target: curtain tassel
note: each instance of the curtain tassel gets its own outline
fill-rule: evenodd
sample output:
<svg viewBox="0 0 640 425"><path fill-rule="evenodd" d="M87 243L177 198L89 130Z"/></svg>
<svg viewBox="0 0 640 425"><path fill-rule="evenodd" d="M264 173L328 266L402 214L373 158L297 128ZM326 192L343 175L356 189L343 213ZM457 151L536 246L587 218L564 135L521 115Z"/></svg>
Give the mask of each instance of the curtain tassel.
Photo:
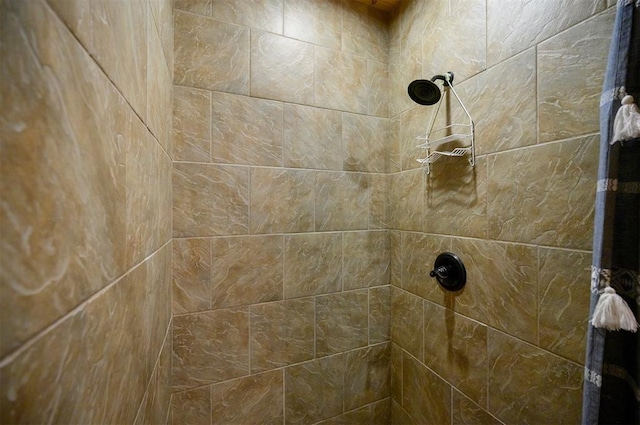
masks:
<svg viewBox="0 0 640 425"><path fill-rule="evenodd" d="M596 306L590 323L596 328L603 328L612 331L617 331L621 329L635 333L639 325L634 315L629 306L622 297L618 295L614 289L610 287L606 287L600 296Z"/></svg>

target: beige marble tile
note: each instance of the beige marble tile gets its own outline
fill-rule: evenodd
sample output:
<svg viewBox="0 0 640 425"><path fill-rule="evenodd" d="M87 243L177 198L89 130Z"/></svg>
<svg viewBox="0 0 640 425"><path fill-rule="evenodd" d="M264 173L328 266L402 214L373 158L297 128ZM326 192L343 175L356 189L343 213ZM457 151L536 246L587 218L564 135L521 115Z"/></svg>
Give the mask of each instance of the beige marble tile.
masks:
<svg viewBox="0 0 640 425"><path fill-rule="evenodd" d="M479 240L453 239L452 244L452 251L460 257L465 265L467 276L466 287L452 300L454 311L535 344L538 336L537 313L537 251L534 247L489 241Z"/></svg>
<svg viewBox="0 0 640 425"><path fill-rule="evenodd" d="M146 391L143 401L138 411L134 424L159 424L166 423L167 415L170 406L171 390L171 384L170 380L171 374L171 359L170 338L167 338L168 343L164 345L156 367L153 372Z"/></svg>
<svg viewBox="0 0 640 425"><path fill-rule="evenodd" d="M149 10L148 3L143 1L131 2L117 2L106 0L91 0L91 18L92 42L90 52L105 72L132 106L141 118L146 116L147 96L147 17Z"/></svg>
<svg viewBox="0 0 640 425"><path fill-rule="evenodd" d="M466 158L444 158L432 165L431 172L426 179L427 190L425 194L424 219L424 230L433 233L485 238L487 234L487 162L485 158L476 158L475 168L469 164Z"/></svg>
<svg viewBox="0 0 640 425"><path fill-rule="evenodd" d="M285 423L289 424L304 423L312 423L335 416L343 412L343 404L345 363L343 355L337 355L289 367L285 371ZM308 390L313 387L313 391Z"/></svg>
<svg viewBox="0 0 640 425"><path fill-rule="evenodd" d="M387 173L396 173L401 171L401 152L400 135L402 130L401 123L401 115L397 115L394 117L389 119L389 134L387 142ZM391 97L391 91L387 96Z"/></svg>
<svg viewBox="0 0 640 425"><path fill-rule="evenodd" d="M282 367L287 365L312 359L314 355L314 300L310 298L288 300L251 306L250 310L251 318L251 367L253 373Z"/></svg>
<svg viewBox="0 0 640 425"><path fill-rule="evenodd" d="M603 10L605 6L605 0L570 0L559 2L548 0L525 1L521 0L505 3L499 0L487 0L487 65L491 66L543 41Z"/></svg>
<svg viewBox="0 0 640 425"><path fill-rule="evenodd" d="M248 28L225 23L208 18L182 12L176 10L174 22L174 84L240 94L249 94L249 48L250 44Z"/></svg>
<svg viewBox="0 0 640 425"><path fill-rule="evenodd" d="M317 425L346 425L363 424L367 424L371 423L371 406L366 406L361 408L350 411L334 417L330 419L318 422L317 421Z"/></svg>
<svg viewBox="0 0 640 425"><path fill-rule="evenodd" d="M173 158L178 161L210 162L211 138L211 93L208 91L173 85Z"/></svg>
<svg viewBox="0 0 640 425"><path fill-rule="evenodd" d="M352 230L366 229L368 225L369 207L370 199L369 176L363 173L323 172L317 172L315 184L315 231Z"/></svg>
<svg viewBox="0 0 640 425"><path fill-rule="evenodd" d="M424 364L448 382L463 392L478 404L485 406L487 401L487 370L488 366L487 355L487 328L479 323L466 318L451 310L426 301L424 307L425 335Z"/></svg>
<svg viewBox="0 0 640 425"><path fill-rule="evenodd" d="M90 50L92 41L91 6L91 2L84 0L46 0L54 11L79 40L86 50Z"/></svg>
<svg viewBox="0 0 640 425"><path fill-rule="evenodd" d="M283 236L244 236L242 237L212 238L211 307L217 308L280 300L283 296Z"/></svg>
<svg viewBox="0 0 640 425"><path fill-rule="evenodd" d="M372 346L350 352L345 354L345 410L351 410L371 403L386 398L390 396L390 356L391 346L389 343Z"/></svg>
<svg viewBox="0 0 640 425"><path fill-rule="evenodd" d="M443 424L450 423L451 413L451 388L447 382L443 380L422 364L413 357L403 352L403 362L402 366L403 380L403 388L402 405L409 415L416 421L421 424Z"/></svg>
<svg viewBox="0 0 640 425"><path fill-rule="evenodd" d="M213 163L226 163L273 166L282 166L283 126L283 104L277 102L230 94L213 92L211 96L211 158Z"/></svg>
<svg viewBox="0 0 640 425"><path fill-rule="evenodd" d="M172 293L172 310L174 314L201 311L210 309L211 305L211 241L207 238L190 238L188 239L174 239L173 243L172 272L173 276Z"/></svg>
<svg viewBox="0 0 640 425"><path fill-rule="evenodd" d="M389 183L390 179L387 174L369 174L369 216L368 220L369 224L368 229L386 229L390 227L389 223L388 214L389 207L388 203L389 191Z"/></svg>
<svg viewBox="0 0 640 425"><path fill-rule="evenodd" d="M345 2L344 9L342 27L343 28L342 49L345 53L354 54L378 61L388 63L388 47L389 43L388 26L388 14L363 4L355 2Z"/></svg>
<svg viewBox="0 0 640 425"><path fill-rule="evenodd" d="M537 49L538 88L539 142L545 142L563 139L599 131L599 113L600 99L615 16L615 8L609 10L560 34L540 44Z"/></svg>
<svg viewBox="0 0 640 425"><path fill-rule="evenodd" d="M505 423L556 423L561 424L576 423L580 422L583 376L583 369L575 364L550 354L536 347L523 343L497 331L489 330L488 334L489 372L489 411Z"/></svg>
<svg viewBox="0 0 640 425"><path fill-rule="evenodd" d="M341 49L343 4L340 0L285 0L284 5L284 35L293 38L338 50Z"/></svg>
<svg viewBox="0 0 640 425"><path fill-rule="evenodd" d="M343 113L343 128L342 145L343 155L343 169L349 171L363 171L383 173L386 172L387 162L386 158L387 150L386 144L388 139L390 127L388 119L373 117L362 115Z"/></svg>
<svg viewBox="0 0 640 425"><path fill-rule="evenodd" d="M401 286L403 289L419 296L441 304L445 304L445 292L440 287L435 278L431 278L429 274L438 255L443 252L447 252L451 251L451 238L444 237L439 235L433 235L421 233L405 232L401 242L401 277L402 275Z"/></svg>
<svg viewBox="0 0 640 425"><path fill-rule="evenodd" d="M387 118L389 114L390 81L389 76L389 64L372 60L367 60L368 102L368 115L372 115Z"/></svg>
<svg viewBox="0 0 640 425"><path fill-rule="evenodd" d="M282 34L283 30L283 6L284 0L254 0L250 2L243 0L214 0L212 3L212 15L215 19L275 33Z"/></svg>
<svg viewBox="0 0 640 425"><path fill-rule="evenodd" d="M416 296L393 286L391 294L392 322L391 323L391 337L392 341L413 355L418 358L423 358L423 348L424 313L423 300Z"/></svg>
<svg viewBox="0 0 640 425"><path fill-rule="evenodd" d="M280 169L253 168L251 172L251 205L250 228L252 233L303 232L314 230L314 173L309 171Z"/></svg>
<svg viewBox="0 0 640 425"><path fill-rule="evenodd" d="M277 370L247 377L211 386L212 424L232 424L236 423L269 424L282 424L284 415L283 408L283 370Z"/></svg>
<svg viewBox="0 0 640 425"><path fill-rule="evenodd" d="M160 191L170 191L169 187L160 188L158 183L162 169L160 165L163 153L161 149L152 136L148 134L143 123L136 118L131 118L130 137L125 149L126 163L126 238L127 266L131 267L140 262L160 246L160 233L158 232L160 216L158 213L162 207L166 207L170 205L161 204Z"/></svg>
<svg viewBox="0 0 640 425"><path fill-rule="evenodd" d="M169 69L171 78L173 77L173 37L174 39L173 28L174 24L173 19L173 10L174 0L150 0L151 10L160 38L165 60Z"/></svg>
<svg viewBox="0 0 640 425"><path fill-rule="evenodd" d="M389 231L369 231L367 232L352 232L344 233L343 238L343 250L344 254L343 265L343 285L345 290L352 289L379 286L388 284L390 279L390 267L389 263L390 247Z"/></svg>
<svg viewBox="0 0 640 425"><path fill-rule="evenodd" d="M505 61L461 83L456 89L458 93L474 120L475 128L475 146L477 155L481 155L535 144L537 139L537 120L536 101L536 51L532 48ZM497 90L506 94L497 102L495 98Z"/></svg>
<svg viewBox="0 0 640 425"><path fill-rule="evenodd" d="M591 258L590 253L549 249L540 247L539 252L539 287L538 291L539 303L540 346L552 352L580 363L584 363L590 299L590 291L585 290L585 282L590 282Z"/></svg>
<svg viewBox="0 0 640 425"><path fill-rule="evenodd" d="M323 294L340 291L342 287L342 238L340 233L313 233L297 235L286 235L284 243L284 290L285 298L294 298L303 296Z"/></svg>
<svg viewBox="0 0 640 425"><path fill-rule="evenodd" d="M499 425L503 424L499 420L492 416L485 410L483 408L472 401L460 392L454 389L452 406L453 412L452 425Z"/></svg>
<svg viewBox="0 0 640 425"><path fill-rule="evenodd" d="M173 193L172 187L173 167L173 162L168 153L163 150L160 146L157 146L157 151L160 158L157 170L154 170L155 180L152 185L158 193L157 206L158 204L157 219L158 226L157 230L159 234L158 239L160 244L167 242L172 238L172 215Z"/></svg>
<svg viewBox="0 0 640 425"><path fill-rule="evenodd" d="M391 416L391 422L390 420L391 425L419 425L404 409L397 401L393 401L391 409L392 409Z"/></svg>
<svg viewBox="0 0 640 425"><path fill-rule="evenodd" d="M542 145L492 156L488 158L488 218L490 238L571 248L590 249L592 242L592 228L594 209L594 189L596 182L599 138L595 135L562 142Z"/></svg>
<svg viewBox="0 0 640 425"><path fill-rule="evenodd" d="M248 233L249 204L248 200L249 182L249 170L245 167L208 165L185 163L175 163L173 173L173 225L174 237L193 236L205 236L239 234L244 234Z"/></svg>
<svg viewBox="0 0 640 425"><path fill-rule="evenodd" d="M211 425L211 402L210 387L208 386L182 392L172 394L172 411L173 419L172 423L176 425L182 424L199 425Z"/></svg>
<svg viewBox="0 0 640 425"><path fill-rule="evenodd" d="M416 138L419 137L424 138L429 127L432 117L436 110L435 108L418 105L414 103L412 107L399 116L399 122L398 131L394 136L398 141L400 165L402 170L408 170L423 167L417 160L426 157L426 149L416 147L425 141ZM405 86L404 95L408 97L407 91ZM443 116L443 112L439 112L439 116Z"/></svg>
<svg viewBox="0 0 640 425"><path fill-rule="evenodd" d="M402 271L402 253L401 249L402 237L403 237L401 232L394 230L390 230L390 283L394 286L401 287Z"/></svg>
<svg viewBox="0 0 640 425"><path fill-rule="evenodd" d="M173 376L172 383L174 390L179 390L191 388L247 375L249 374L249 319L248 308L234 308L221 310L177 316L173 320Z"/></svg>
<svg viewBox="0 0 640 425"><path fill-rule="evenodd" d="M309 44L270 33L258 31L251 31L251 96L310 105L314 103L314 47Z"/></svg>
<svg viewBox="0 0 640 425"><path fill-rule="evenodd" d="M400 28L399 27L398 42L400 47L405 48L415 43L420 43L425 37L427 30L446 18L446 14L448 10L449 6L448 2L428 2L411 0L402 3L396 11L398 15Z"/></svg>
<svg viewBox="0 0 640 425"><path fill-rule="evenodd" d="M174 9L177 11L185 11L201 15L207 16L211 16L212 10L212 6L213 0L174 0Z"/></svg>
<svg viewBox="0 0 640 425"><path fill-rule="evenodd" d="M383 400L376 402L371 405L371 425L386 425L391 423L391 408L392 402L390 397Z"/></svg>
<svg viewBox="0 0 640 425"><path fill-rule="evenodd" d="M162 42L153 17L150 10L148 14L147 31L147 75L146 80L147 84L146 109L146 122L149 128L166 152L172 152L171 143L172 145L172 76L171 71L165 59L163 51Z"/></svg>
<svg viewBox="0 0 640 425"><path fill-rule="evenodd" d="M423 58L422 65L423 78L427 78L450 71L455 72L454 84L459 83L477 74L486 69L486 0L451 0L447 10L443 11L441 6L433 5L430 9L437 8L441 9L437 14L442 16L431 25L420 21L416 25L424 25L426 29L423 37L422 50Z"/></svg>
<svg viewBox="0 0 640 425"><path fill-rule="evenodd" d="M315 301L316 315L315 319L316 349L316 356L320 357L338 353L365 346L368 342L368 290L358 290L316 297Z"/></svg>
<svg viewBox="0 0 640 425"><path fill-rule="evenodd" d="M0 103L4 123L0 130L0 197L3 201L0 210L0 266L2 273L0 288L0 303L3 313L0 317L0 356L4 356L29 338L122 274L126 269L125 144L131 141L134 114L100 69L48 7L41 2L3 3L3 23L0 29L0 86L3 94Z"/></svg>
<svg viewBox="0 0 640 425"><path fill-rule="evenodd" d="M84 320L81 312L68 316L55 327L32 344L20 355L4 364L0 369L0 379L2 383L0 390L0 422L5 423L43 423L47 422L76 423L87 418L82 410L84 406L79 404L82 400L82 391L86 388L81 375L77 372L82 370L85 374L88 368L83 356L82 339L76 337L83 334L83 326Z"/></svg>
<svg viewBox="0 0 640 425"><path fill-rule="evenodd" d="M314 83L315 105L326 108L365 114L368 110L367 73L367 60L361 57L351 55L331 49L315 46L314 75L313 79Z"/></svg>
<svg viewBox="0 0 640 425"><path fill-rule="evenodd" d="M426 180L426 173L421 169L418 169L390 175L389 217L389 221L392 228L402 230L408 230L419 231L423 230L425 217L423 213L423 209L425 204Z"/></svg>
<svg viewBox="0 0 640 425"><path fill-rule="evenodd" d="M393 342L391 343L390 360L390 381L391 395L393 402L402 403L402 361L403 351L401 347Z"/></svg>
<svg viewBox="0 0 640 425"><path fill-rule="evenodd" d="M408 86L413 80L418 79L430 78L430 76L424 77L422 67L422 46L419 41L402 49L390 47L389 56L389 68L391 92L389 102L390 117L393 117L416 105L410 98L407 93Z"/></svg>
<svg viewBox="0 0 640 425"><path fill-rule="evenodd" d="M371 344L388 341L390 338L391 314L391 285L386 285L369 289L369 343Z"/></svg>
<svg viewBox="0 0 640 425"><path fill-rule="evenodd" d="M330 110L291 104L284 104L284 123L283 160L286 167L334 170L342 170L342 118L339 112Z"/></svg>

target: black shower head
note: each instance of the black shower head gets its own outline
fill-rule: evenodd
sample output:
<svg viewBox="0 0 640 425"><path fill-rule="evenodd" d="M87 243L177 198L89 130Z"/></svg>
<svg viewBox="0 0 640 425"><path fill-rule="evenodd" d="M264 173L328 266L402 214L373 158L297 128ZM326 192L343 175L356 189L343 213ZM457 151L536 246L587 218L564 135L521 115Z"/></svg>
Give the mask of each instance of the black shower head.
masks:
<svg viewBox="0 0 640 425"><path fill-rule="evenodd" d="M440 100L441 94L440 88L436 85L435 81L439 79L443 80L445 86L449 86L453 79L453 73L449 72L444 76L442 75L436 75L430 80L416 80L410 83L408 87L408 93L411 99L415 102L422 105L432 105L436 103Z"/></svg>

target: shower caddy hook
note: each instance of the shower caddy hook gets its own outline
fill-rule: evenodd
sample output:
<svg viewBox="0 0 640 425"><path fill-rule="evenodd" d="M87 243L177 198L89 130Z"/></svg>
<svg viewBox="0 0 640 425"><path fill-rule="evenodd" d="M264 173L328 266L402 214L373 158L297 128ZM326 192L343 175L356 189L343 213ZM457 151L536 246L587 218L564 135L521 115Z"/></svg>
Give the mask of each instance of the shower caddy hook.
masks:
<svg viewBox="0 0 640 425"><path fill-rule="evenodd" d="M417 161L424 165L426 173L429 174L431 170L431 165L443 156L456 157L461 157L470 154L468 161L471 166L475 167L474 124L472 118L464 104L453 87L453 80L454 76L453 72L447 72L443 75L437 75L433 77L430 82L424 81L432 84L437 91L434 81L439 79L443 81L444 88L449 88L461 106L468 121L465 123L447 125L437 129L433 129L444 96L438 96L437 106L432 115L430 123L425 135L416 137L417 139L425 141L417 146L417 148L422 148L426 150L426 157L417 159ZM461 141L468 140L468 146L457 147L449 151L432 150L443 144L454 141ZM421 103L424 104L434 104L432 103ZM415 83L422 80L417 80Z"/></svg>

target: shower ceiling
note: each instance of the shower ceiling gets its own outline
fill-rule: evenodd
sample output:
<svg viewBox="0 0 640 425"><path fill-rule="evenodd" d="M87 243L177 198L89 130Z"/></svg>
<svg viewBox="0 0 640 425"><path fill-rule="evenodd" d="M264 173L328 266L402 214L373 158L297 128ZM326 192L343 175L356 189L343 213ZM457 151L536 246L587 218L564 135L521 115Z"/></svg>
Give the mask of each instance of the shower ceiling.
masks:
<svg viewBox="0 0 640 425"><path fill-rule="evenodd" d="M386 11L390 11L396 7L399 4L400 0L354 0L356 1L374 7L374 8Z"/></svg>

